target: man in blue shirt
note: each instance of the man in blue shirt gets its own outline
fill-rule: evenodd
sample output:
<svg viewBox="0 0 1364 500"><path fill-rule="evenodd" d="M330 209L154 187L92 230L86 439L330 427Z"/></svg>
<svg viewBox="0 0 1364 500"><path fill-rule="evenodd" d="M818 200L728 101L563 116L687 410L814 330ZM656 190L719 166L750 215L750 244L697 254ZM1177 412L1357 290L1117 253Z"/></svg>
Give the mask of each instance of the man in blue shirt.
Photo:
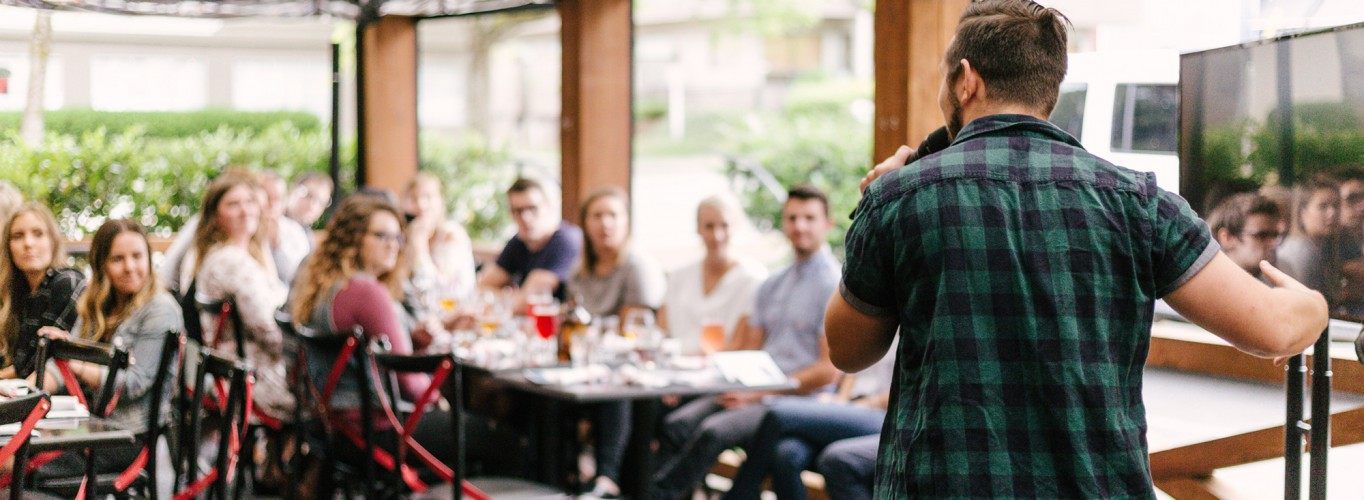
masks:
<svg viewBox="0 0 1364 500"><path fill-rule="evenodd" d="M800 385L790 393L809 394L818 391L833 382L838 373L829 360L822 332L823 305L836 288L840 274L840 266L824 241L832 226L826 194L811 186L798 186L790 191L782 212L782 229L791 244L796 259L792 265L768 278L757 291L753 310L746 327L736 332L739 349L760 349L769 353L780 369ZM666 417L663 433L663 460L653 479L659 498L677 498L685 495L702 480L721 451L731 447L746 444L755 434L766 412L761 399L774 393L740 392L695 400L677 409Z"/></svg>
<svg viewBox="0 0 1364 500"><path fill-rule="evenodd" d="M478 276L479 287L498 288L515 285L527 293L554 293L559 299L563 299L563 288L582 250L582 233L579 228L560 219L556 205L543 184L528 178L519 178L506 190L512 217L517 226L517 234L508 242L494 263L486 266Z"/></svg>

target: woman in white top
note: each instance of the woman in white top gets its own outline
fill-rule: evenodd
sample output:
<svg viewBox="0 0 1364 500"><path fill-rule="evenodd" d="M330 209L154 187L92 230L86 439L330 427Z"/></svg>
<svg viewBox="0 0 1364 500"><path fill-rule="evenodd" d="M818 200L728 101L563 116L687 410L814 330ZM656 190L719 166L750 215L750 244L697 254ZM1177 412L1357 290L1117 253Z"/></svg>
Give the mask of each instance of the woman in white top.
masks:
<svg viewBox="0 0 1364 500"><path fill-rule="evenodd" d="M193 253L204 257L185 263L191 265L199 301L218 301L233 298L243 327L244 352L246 360L254 364L256 385L253 394L254 403L272 417L282 418L290 414L294 403L286 378L282 334L274 320L274 312L285 302L287 291L278 277L263 234L260 230L262 210L255 180L239 174L229 173L216 178L208 187L205 195L201 223L195 231ZM217 314L205 310L201 315L204 343L226 353L236 353L235 334L230 323L219 338L214 330Z"/></svg>
<svg viewBox="0 0 1364 500"><path fill-rule="evenodd" d="M708 325L722 327L726 338L721 346L710 345L706 350L727 350L733 347L734 334L740 319L748 314L752 306L753 295L766 276L766 270L753 260L736 257L730 253L731 235L743 216L734 202L722 196L712 196L702 201L697 210L697 231L705 245L705 255L702 260L675 271L670 278L663 307L658 314L658 321L674 338L679 339L684 350L694 353L702 351L702 330Z"/></svg>
<svg viewBox="0 0 1364 500"><path fill-rule="evenodd" d="M460 224L448 218L443 198L441 180L428 173L419 173L407 186L403 194L402 207L409 219L406 232L412 283L417 293L427 298L449 298L466 297L471 294L475 286L475 268L470 237Z"/></svg>

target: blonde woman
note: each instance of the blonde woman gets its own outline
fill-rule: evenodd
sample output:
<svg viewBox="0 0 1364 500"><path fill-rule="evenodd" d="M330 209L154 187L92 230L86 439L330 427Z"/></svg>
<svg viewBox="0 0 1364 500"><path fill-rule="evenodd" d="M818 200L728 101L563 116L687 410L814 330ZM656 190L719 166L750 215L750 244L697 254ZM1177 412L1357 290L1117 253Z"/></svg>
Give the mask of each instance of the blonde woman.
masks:
<svg viewBox="0 0 1364 500"><path fill-rule="evenodd" d="M63 241L52 214L45 206L35 203L22 204L6 221L0 236L0 339L6 367L0 371L0 378L27 377L33 370L39 329L43 327L70 328L76 319L76 302L84 283L84 277L79 271L65 266L67 258Z"/></svg>
<svg viewBox="0 0 1364 500"><path fill-rule="evenodd" d="M184 263L195 284L197 300L203 302L233 299L243 325L244 355L255 367L256 386L253 392L254 403L271 417L282 418L290 414L294 401L287 382L282 333L274 321L273 313L285 302L287 291L278 278L264 236L260 230L262 208L255 179L237 174L224 174L209 184L204 200L201 221L194 235L191 259ZM226 353L237 353L236 334L229 323L219 338L215 336L216 311L205 311L200 317L206 344Z"/></svg>
<svg viewBox="0 0 1364 500"><path fill-rule="evenodd" d="M442 193L442 185L439 179L429 173L419 173L408 185L403 194L403 209L409 220L406 228L407 250L410 262L411 280L418 293L429 298L439 293L445 297L468 297L476 287L475 268L470 238L464 228L448 218Z"/></svg>
<svg viewBox="0 0 1364 500"><path fill-rule="evenodd" d="M697 208L697 233L705 246L705 255L701 260L673 272L669 279L663 307L658 313L658 323L680 342L683 349L693 353L732 349L734 340L742 336L733 334L743 325L739 320L751 312L755 292L768 273L758 262L734 254L730 251L732 238L743 219L743 213L731 199L714 195L702 201Z"/></svg>
<svg viewBox="0 0 1364 500"><path fill-rule="evenodd" d="M163 290L151 270L151 254L145 230L139 223L129 219L108 220L94 234L90 250L91 280L77 302L78 317L70 332L51 326L40 329L42 336L61 338L73 334L81 338L103 343L119 342L129 350L132 362L120 375L117 382L118 402L108 419L123 427L140 433L145 431L150 391L162 356L175 354L163 352L165 333L183 331L182 311L170 294ZM93 457L96 473L115 472L125 469L138 455L140 445L100 449ZM69 477L83 474L85 461L83 453L71 451L42 467L37 474L47 477ZM102 366L72 360L69 366L76 379L87 388L87 395L103 384L106 371Z"/></svg>

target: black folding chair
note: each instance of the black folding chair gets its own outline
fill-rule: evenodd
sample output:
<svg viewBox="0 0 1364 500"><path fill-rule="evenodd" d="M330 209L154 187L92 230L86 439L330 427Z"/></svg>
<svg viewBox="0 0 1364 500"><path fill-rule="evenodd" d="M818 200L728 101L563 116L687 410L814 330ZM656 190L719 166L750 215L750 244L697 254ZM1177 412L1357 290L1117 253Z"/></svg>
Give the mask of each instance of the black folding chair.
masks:
<svg viewBox="0 0 1364 500"><path fill-rule="evenodd" d="M322 436L319 453L323 462L323 483L318 485L317 495L328 498L338 486L349 496L357 480L365 498L379 498L382 491L372 460L360 460L358 464L350 464L338 457L344 446L354 446L363 451L366 457L372 457L375 451L370 438L362 433L372 428L373 403L372 382L369 370L364 369L369 363L364 334L358 327L347 335L323 335L290 321L286 314L276 314L276 320L287 334L299 342L299 364L307 374L298 388L306 394L297 404L301 407L307 402L317 417L314 428L320 429ZM342 381L348 379L358 387L360 403L360 425L358 431L350 426L353 422L340 421L332 404L333 391ZM325 371L313 370L309 359L320 360L330 368ZM359 465L359 479L355 473L354 465ZM302 450L296 445L296 455Z"/></svg>
<svg viewBox="0 0 1364 500"><path fill-rule="evenodd" d="M48 361L52 361L62 378L66 392L84 406L92 416L106 417L117 403L117 374L128 366L128 353L119 345L109 345L76 338L54 339L40 338L36 352L35 379L40 382L45 381ZM80 382L69 368L69 361L79 361L105 366L106 373L96 398L88 399ZM27 481L29 474L62 455L62 451L54 451L40 453L30 458L23 451L17 456L14 470L20 472L16 479ZM86 449L86 459L84 481L95 478L92 461Z"/></svg>
<svg viewBox="0 0 1364 500"><path fill-rule="evenodd" d="M163 422L163 409L167 402L168 386L171 382L171 371L180 365L180 359L183 354L184 337L180 332L169 331L164 334L162 349L147 399L146 425L142 438L142 449L134 460L124 471L114 474L97 474L92 492L96 494L113 494L153 499L157 499L157 455L158 443L167 430L167 422ZM47 479L35 485L35 489L63 496L69 496L78 491L84 477Z"/></svg>
<svg viewBox="0 0 1364 500"><path fill-rule="evenodd" d="M512 478L486 478L473 480L465 477L465 453L463 419L462 371L460 365L452 354L421 355L400 355L387 352L386 342L380 341L371 355L384 383L383 393L387 398L379 402L397 435L394 440L396 461L400 464L406 461L410 453L415 455L439 477L450 485L451 497L458 500L467 496L478 500L490 498L547 499L568 498L567 494L544 485ZM454 441L454 463L448 466L437 461L412 436L427 407L439 401L442 388L453 388L450 397L451 426L450 431ZM397 376L402 373L424 373L431 376L431 385L413 402L403 401L398 389ZM402 474L402 467L393 467L392 483L414 490L413 486L425 487L423 483L414 483Z"/></svg>
<svg viewBox="0 0 1364 500"><path fill-rule="evenodd" d="M180 440L183 448L179 457L184 461L176 470L176 499L198 497L201 493L210 499L227 499L229 482L234 484L233 498L240 498L243 493L238 461L246 438L251 405L252 378L247 367L240 361L218 355L208 348L200 348L197 358L197 370L192 380L194 389L192 398L216 398L219 408L217 455L210 469L199 474L199 436L205 414L203 404L187 404L185 439Z"/></svg>
<svg viewBox="0 0 1364 500"><path fill-rule="evenodd" d="M1310 433L1309 498L1313 500L1323 500L1327 498L1327 466L1330 443L1331 358L1330 351L1330 333L1328 325L1314 345L1312 362L1311 423L1303 420L1303 401L1305 377L1307 370L1304 353L1289 358L1286 369L1287 415L1285 430L1285 499L1301 499L1302 479L1302 456L1304 435Z"/></svg>
<svg viewBox="0 0 1364 500"><path fill-rule="evenodd" d="M219 300L206 300L196 297L196 308L202 313L208 313L215 316L214 325L209 325L213 333L212 342L205 344L216 349L224 339L226 328L231 325L236 358L250 363L245 350L246 343L244 322L241 317L234 296ZM250 470L249 476L254 490L257 472L254 454L257 434L264 433L272 446L271 451L277 457L281 457L284 437L293 434L297 419L293 422L286 422L265 413L257 407L252 411L249 431L247 435L248 441L244 446L243 464ZM284 488L289 491L295 488L290 474L284 474Z"/></svg>
<svg viewBox="0 0 1364 500"><path fill-rule="evenodd" d="M23 461L19 458L27 453L27 444L36 425L46 414L51 406L48 394L40 390L27 395L6 400L0 403L0 424L20 424L18 429L0 448L0 463L14 458L16 463L22 467ZM11 500L23 499L23 481L12 481L13 475L5 477L2 482L11 488Z"/></svg>

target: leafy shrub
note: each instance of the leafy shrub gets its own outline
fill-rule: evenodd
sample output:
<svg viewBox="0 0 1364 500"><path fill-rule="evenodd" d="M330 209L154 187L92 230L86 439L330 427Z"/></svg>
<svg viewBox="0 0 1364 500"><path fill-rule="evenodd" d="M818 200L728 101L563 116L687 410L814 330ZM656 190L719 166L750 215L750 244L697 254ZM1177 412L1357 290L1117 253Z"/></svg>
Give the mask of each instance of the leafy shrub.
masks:
<svg viewBox="0 0 1364 500"><path fill-rule="evenodd" d="M801 183L810 183L825 191L830 196L830 211L836 227L829 234L829 241L836 250L841 250L843 237L850 223L848 216L856 206L859 199L858 183L870 165L871 151L871 126L853 120L847 113L820 113L807 112L794 115L787 113L763 117L751 122L756 125L732 133L736 138L728 148L735 155L728 163L726 174L736 186L746 211L760 229L778 228L780 224L780 212L786 189ZM770 174L776 185L769 187L754 172L754 163Z"/></svg>
<svg viewBox="0 0 1364 500"><path fill-rule="evenodd" d="M167 236L178 230L190 216L198 211L206 183L229 165L274 170L287 179L306 171L327 172L330 152L329 135L323 130L302 131L290 123L278 123L259 131L223 128L176 138L149 137L141 126L114 133L101 129L75 134L49 133L42 147L28 148L12 130L0 138L0 178L18 186L27 196L53 207L64 233L76 240L87 236L109 217L136 217L156 235ZM505 150L490 148L481 139L473 138L455 142L435 137L422 137L423 163L445 181L447 199L453 213L477 239L495 237L507 223L500 194L516 170ZM342 187L354 186L356 144L350 139L341 147Z"/></svg>
<svg viewBox="0 0 1364 500"><path fill-rule="evenodd" d="M64 135L77 135L102 128L112 133L119 133L135 128L140 128L146 137L171 138L186 137L223 128L238 131L262 132L279 123L288 122L301 131L310 132L318 130L322 125L319 119L311 113L287 111L253 112L219 109L178 112L126 112L98 111L87 109L63 109L46 111L44 115L46 131ZM19 129L22 112L0 112L0 133Z"/></svg>

